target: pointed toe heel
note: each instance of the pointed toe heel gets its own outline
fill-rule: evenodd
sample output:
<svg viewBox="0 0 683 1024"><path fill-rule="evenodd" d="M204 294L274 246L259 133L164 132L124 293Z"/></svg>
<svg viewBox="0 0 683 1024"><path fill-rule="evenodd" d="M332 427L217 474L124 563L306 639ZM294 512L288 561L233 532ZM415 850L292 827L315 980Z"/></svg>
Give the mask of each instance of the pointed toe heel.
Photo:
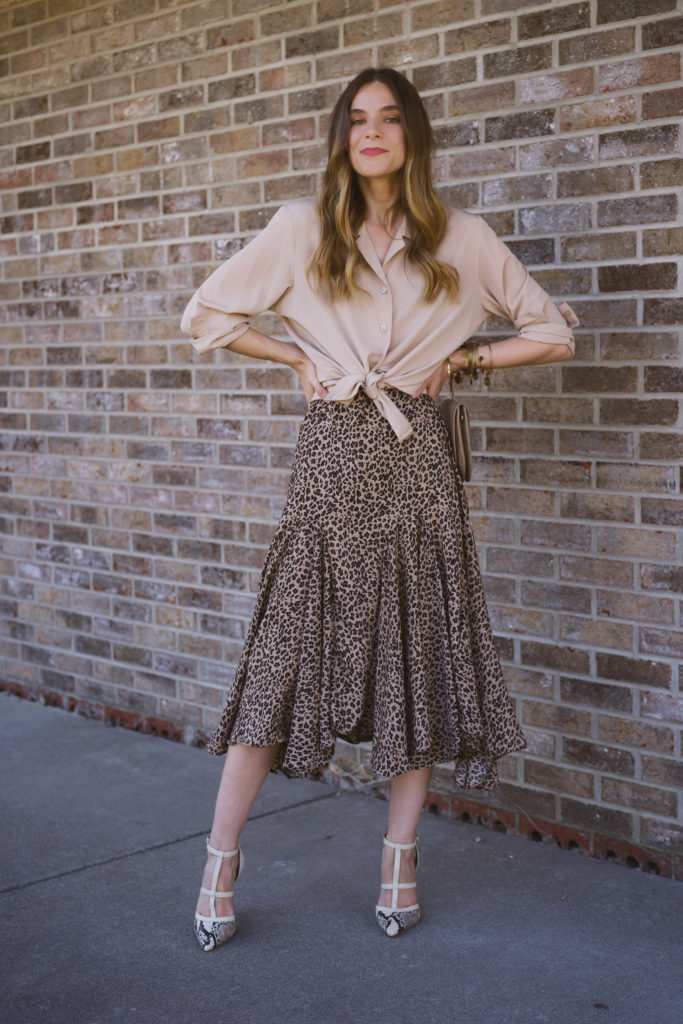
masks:
<svg viewBox="0 0 683 1024"><path fill-rule="evenodd" d="M228 916L218 917L216 913L216 898L226 898L233 897L234 891L217 891L217 884L223 862L226 858L237 856L237 863L233 885L237 880L244 865L244 856L240 847L230 851L220 851L211 846L207 837L206 846L208 852L217 858L212 877L211 888L200 887L200 892L209 897L210 912L208 916L195 913L194 928L194 934L199 944L204 951L212 951L232 938L236 931L236 918L234 913Z"/></svg>
<svg viewBox="0 0 683 1024"><path fill-rule="evenodd" d="M380 929L389 937L397 937L418 923L420 919L420 908L418 903L405 907L398 907L399 890L415 888L415 883L402 883L398 881L400 868L400 860L402 851L415 850L415 865L417 869L419 861L419 855L417 847L418 837L411 843L405 844L395 843L389 840L384 836L384 845L394 849L393 877L391 883L381 883L381 889L392 891L391 905L387 907L378 904L375 909L375 918Z"/></svg>

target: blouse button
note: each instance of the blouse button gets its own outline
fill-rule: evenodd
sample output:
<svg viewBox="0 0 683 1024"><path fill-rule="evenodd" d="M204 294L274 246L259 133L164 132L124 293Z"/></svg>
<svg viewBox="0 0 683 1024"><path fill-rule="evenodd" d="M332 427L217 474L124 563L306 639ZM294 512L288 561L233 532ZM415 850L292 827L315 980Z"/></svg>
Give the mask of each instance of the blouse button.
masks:
<svg viewBox="0 0 683 1024"><path fill-rule="evenodd" d="M389 289L385 286L380 287L380 291L382 294L386 294L388 290Z"/></svg>
<svg viewBox="0 0 683 1024"><path fill-rule="evenodd" d="M380 330L383 334L384 333L388 330L387 324L383 323L380 326Z"/></svg>

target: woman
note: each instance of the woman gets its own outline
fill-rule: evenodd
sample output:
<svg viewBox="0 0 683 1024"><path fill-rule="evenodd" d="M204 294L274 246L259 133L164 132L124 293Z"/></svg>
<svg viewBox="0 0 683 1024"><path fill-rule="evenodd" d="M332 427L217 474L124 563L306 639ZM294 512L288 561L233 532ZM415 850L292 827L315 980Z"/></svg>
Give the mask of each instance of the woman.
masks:
<svg viewBox="0 0 683 1024"><path fill-rule="evenodd" d="M272 360L295 368L310 404L299 433L286 507L266 559L257 604L225 712L208 748L214 754L226 754L194 929L202 949L211 950L235 934L232 888L243 861L238 841L260 787L270 769L305 777L329 761L338 735L353 743L372 739L372 769L392 780L376 920L388 936L399 935L420 920L416 893L417 825L434 765L453 760L458 785L489 789L497 783L496 758L526 746L496 658L463 491L436 402L449 373L467 366L466 342L490 313L513 321L519 334L475 353L484 368L546 363L571 357L574 338L561 313L481 218L442 207L431 183L432 132L420 97L406 78L391 69L366 69L347 86L333 111L329 135L329 159L320 200L291 202L280 209L260 235L207 279L190 301L181 323L199 353L223 345L247 356ZM268 309L279 313L294 344L273 340L250 327L248 317Z"/></svg>

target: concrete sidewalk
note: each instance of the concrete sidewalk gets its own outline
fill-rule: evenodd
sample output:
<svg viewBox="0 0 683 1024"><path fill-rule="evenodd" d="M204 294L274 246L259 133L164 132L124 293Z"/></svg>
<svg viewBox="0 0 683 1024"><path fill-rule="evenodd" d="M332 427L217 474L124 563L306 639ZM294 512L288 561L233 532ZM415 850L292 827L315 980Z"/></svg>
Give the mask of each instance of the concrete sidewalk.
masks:
<svg viewBox="0 0 683 1024"><path fill-rule="evenodd" d="M433 1024L680 1024L682 1013L683 886L679 883L527 840L425 814L421 823L420 926L392 941L375 926L373 913L387 804L371 797L337 792L320 783L269 776L243 837L246 865L238 884L238 935L214 953L203 954L192 935L192 919L221 761L200 750L119 729L0 693L0 742L3 755L2 781L1 928L3 953L0 1017L3 1024L197 1024L214 1021L242 1024Z"/></svg>

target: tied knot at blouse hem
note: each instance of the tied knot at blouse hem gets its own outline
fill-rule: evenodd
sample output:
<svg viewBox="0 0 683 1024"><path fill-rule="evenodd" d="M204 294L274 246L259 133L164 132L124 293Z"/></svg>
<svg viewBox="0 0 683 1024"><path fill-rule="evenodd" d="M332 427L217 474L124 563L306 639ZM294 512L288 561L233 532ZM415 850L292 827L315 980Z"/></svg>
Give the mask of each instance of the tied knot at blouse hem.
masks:
<svg viewBox="0 0 683 1024"><path fill-rule="evenodd" d="M399 226L384 260L380 262L364 224L356 240L365 262L357 277L361 295L332 302L310 282L305 269L320 240L320 227L315 200L300 200L282 205L262 232L243 249L218 267L193 295L184 312L180 326L198 353L228 346L250 328L250 318L270 309L280 315L290 339L312 360L331 400L349 401L361 388L371 397L400 440L413 433L409 422L384 390L388 386L412 394L448 356L475 334L490 315L510 320L521 337L548 344L565 344L574 352L573 328L579 322L567 302L558 307L481 216L450 209L448 227L435 255L455 267L460 275L460 295L455 301L442 292L432 304L424 300L424 276L405 257L406 220Z"/></svg>
<svg viewBox="0 0 683 1024"><path fill-rule="evenodd" d="M414 432L410 422L384 390L388 386L394 386L384 373L371 370L364 374L349 374L344 377L334 380L325 380L321 382L328 388L328 400L345 402L352 400L361 388L371 398L382 415L387 419L398 439L402 441ZM314 400L320 397L314 394Z"/></svg>

